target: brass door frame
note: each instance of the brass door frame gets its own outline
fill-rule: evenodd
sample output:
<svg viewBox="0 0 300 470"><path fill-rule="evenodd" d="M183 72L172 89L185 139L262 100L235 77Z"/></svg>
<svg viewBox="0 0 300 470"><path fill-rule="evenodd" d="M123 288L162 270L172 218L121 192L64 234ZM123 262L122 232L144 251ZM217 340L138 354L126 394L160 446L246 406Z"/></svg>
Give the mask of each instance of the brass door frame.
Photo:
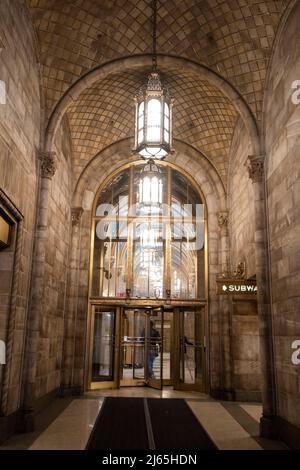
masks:
<svg viewBox="0 0 300 470"><path fill-rule="evenodd" d="M193 391L205 392L207 389L207 377L206 373L207 369L206 344L206 328L205 308L200 306L197 308L185 307L181 308L177 307L174 313L174 342L175 346L174 375L173 386L174 384L174 390ZM201 361L203 370L201 383L197 384L188 384L180 381L180 365L183 352L182 351L183 347L181 339L181 332L182 328L181 324L183 312L188 310L192 311L198 309L201 313L201 329L202 333L201 338Z"/></svg>
<svg viewBox="0 0 300 470"><path fill-rule="evenodd" d="M122 338L123 334L122 327L122 317L123 313L126 309L130 310L139 309L146 311L145 304L143 301L136 305L121 305L110 302L100 304L100 302L91 303L89 307L88 318L87 355L85 377L86 388L89 390L112 389L119 388L122 386L152 386L151 383L146 384L146 379L136 379L129 381L125 381L121 380L121 369L122 365L121 356ZM170 379L163 379L162 375L162 386L173 385L175 390L190 390L206 392L208 388L208 354L206 354L207 348L207 306L205 302L189 303L185 305L177 302L177 306L169 305L165 305L166 311L172 312L172 327L170 365ZM185 384L180 382L180 319L181 311L195 309L202 310L201 318L202 336L202 343L201 356L203 371L201 384ZM104 311L111 310L115 311L114 369L114 377L113 381L108 381L92 382L92 362L94 335L94 313L96 307ZM152 311L159 308L155 301L152 307L148 299L148 309ZM163 375L163 354L161 354L161 373ZM162 339L162 353L163 351L163 337Z"/></svg>
<svg viewBox="0 0 300 470"><path fill-rule="evenodd" d="M166 323L166 318L165 314L167 313L171 313L172 315L171 325L170 342L170 379L166 379L162 376L162 385L165 386L173 386L174 382L174 358L175 356L174 351L175 347L174 338L174 308L166 309L165 307L164 314L164 327Z"/></svg>
<svg viewBox="0 0 300 470"><path fill-rule="evenodd" d="M87 363L87 375L86 373L87 389L89 390L110 389L114 388L118 388L119 379L118 366L119 361L120 325L120 308L112 306L103 307L91 304L89 311L89 328L88 345L89 345L87 353L88 360ZM114 355L113 377L113 381L92 381L92 359L93 355L94 333L94 327L95 309L96 307L102 311L106 311L109 309L115 312L115 326L114 339L113 344L114 350L113 357Z"/></svg>
<svg viewBox="0 0 300 470"><path fill-rule="evenodd" d="M124 326L123 321L123 315L126 310L144 310L143 306L139 308L135 307L136 308L129 306L123 306L120 310L120 322L119 347L118 370L118 385L117 389L123 386L144 386L145 384L145 379L126 379L128 380L121 379L122 375L122 366L123 368L122 359L122 346L123 330Z"/></svg>

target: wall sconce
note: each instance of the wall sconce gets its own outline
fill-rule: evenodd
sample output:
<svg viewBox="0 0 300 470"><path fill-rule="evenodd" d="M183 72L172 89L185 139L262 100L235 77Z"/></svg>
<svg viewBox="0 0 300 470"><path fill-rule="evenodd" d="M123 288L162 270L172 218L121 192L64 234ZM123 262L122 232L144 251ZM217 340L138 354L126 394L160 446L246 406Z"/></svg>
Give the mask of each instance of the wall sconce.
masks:
<svg viewBox="0 0 300 470"><path fill-rule="evenodd" d="M0 249L3 249L9 247L10 243L11 227L11 226L4 217L3 218L1 214L0 216Z"/></svg>

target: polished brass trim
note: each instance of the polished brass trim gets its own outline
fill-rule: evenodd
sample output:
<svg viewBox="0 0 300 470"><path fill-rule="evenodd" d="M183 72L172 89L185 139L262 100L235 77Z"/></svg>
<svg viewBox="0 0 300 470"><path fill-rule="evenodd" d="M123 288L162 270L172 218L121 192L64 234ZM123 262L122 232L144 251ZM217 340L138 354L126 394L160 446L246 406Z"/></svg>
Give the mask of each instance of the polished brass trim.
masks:
<svg viewBox="0 0 300 470"><path fill-rule="evenodd" d="M159 307L167 304L168 309L173 306L197 306L206 305L206 300L201 300L197 301L184 299L167 299L169 298L158 299L146 298L140 299L132 297L130 299L130 307ZM126 303L124 298L119 298L107 297L103 298L95 297L91 297L90 301L95 305L120 305L125 307L129 307Z"/></svg>

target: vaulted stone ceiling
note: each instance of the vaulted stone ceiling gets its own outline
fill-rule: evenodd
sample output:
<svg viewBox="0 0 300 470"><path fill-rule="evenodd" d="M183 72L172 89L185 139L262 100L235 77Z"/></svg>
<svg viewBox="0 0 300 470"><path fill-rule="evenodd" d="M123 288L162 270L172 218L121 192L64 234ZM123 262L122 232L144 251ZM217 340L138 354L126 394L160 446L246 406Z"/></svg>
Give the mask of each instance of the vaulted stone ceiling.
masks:
<svg viewBox="0 0 300 470"><path fill-rule="evenodd" d="M158 52L188 58L208 66L233 84L243 96L258 119L260 118L266 70L278 24L289 0L199 0L160 0L158 15ZM93 68L110 60L131 55L151 52L151 0L27 0L39 40L47 116L72 83ZM71 131L73 138L77 172L83 167L87 160L107 144L133 134L132 98L144 77L143 72L129 71L108 77L85 91L68 110ZM176 70L162 70L176 100L174 121L174 137L188 141L210 156L222 175L226 175L228 152L237 115L231 103L220 91L190 73Z"/></svg>
<svg viewBox="0 0 300 470"><path fill-rule="evenodd" d="M75 160L76 177L91 157L109 144L134 135L134 107L133 98L147 76L146 71L125 72L111 75L91 87L86 89L68 110L69 123L76 153ZM225 176L227 168L227 157L235 124L237 117L237 113L232 103L223 95L221 91L204 80L200 82L198 76L190 72L175 70L165 70L161 68L161 72L165 82L174 96L174 137L202 149L211 159L218 169L221 175Z"/></svg>

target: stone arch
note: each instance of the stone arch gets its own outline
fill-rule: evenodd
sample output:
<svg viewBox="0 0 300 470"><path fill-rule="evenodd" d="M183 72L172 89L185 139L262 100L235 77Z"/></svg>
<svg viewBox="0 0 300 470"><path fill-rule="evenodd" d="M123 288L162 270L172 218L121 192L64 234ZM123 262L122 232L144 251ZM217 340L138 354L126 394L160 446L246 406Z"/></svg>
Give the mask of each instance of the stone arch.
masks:
<svg viewBox="0 0 300 470"><path fill-rule="evenodd" d="M90 200L87 194L84 200L81 199L87 186L95 188L99 186L106 176L114 171L126 162L133 162L137 159L136 155L131 153L131 138L126 138L114 143L97 153L84 169L75 187L73 198L73 205L86 207L89 211ZM205 170L205 174L209 176L210 184L214 189L218 197L220 204L220 210L226 210L226 191L222 180L217 170L208 157L202 152L190 145L182 141L175 139L176 143L176 151L174 155L169 157L168 160L173 163L184 169L189 169L195 180L199 185L208 184L208 182L203 180L200 175L198 166ZM102 181L96 176L100 166ZM201 180L197 181L197 174Z"/></svg>
<svg viewBox="0 0 300 470"><path fill-rule="evenodd" d="M75 316L77 316L82 327L76 329L79 336L76 340L79 357L75 359L77 370L72 374L75 379L73 386L82 387L84 382L85 365L84 360L85 351L86 319L90 265L91 234L94 200L101 184L125 164L136 161L136 156L131 153L127 138L108 147L100 152L91 160L82 173L76 186L73 196L73 207L83 208L80 225L80 233L77 234L78 240L73 241L76 247L77 260L71 263L79 270L77 285L73 291L77 299L70 299L69 305L77 305ZM175 154L169 157L168 161L184 172L188 171L203 194L206 203L208 231L207 237L208 245L208 288L210 341L210 389L219 389L220 372L219 368L220 361L219 303L216 288L216 279L221 267L221 245L218 221L218 213L226 209L226 193L221 179L216 170L207 157L194 148L183 142L177 141Z"/></svg>
<svg viewBox="0 0 300 470"><path fill-rule="evenodd" d="M134 69L151 66L151 57L148 53L147 55L138 55L117 59L96 67L75 82L62 97L54 109L51 115L46 129L45 142L45 150L51 152L54 136L62 118L68 107L80 94L85 89L100 79L108 76L113 73L119 72L123 70ZM204 65L184 58L168 55L159 54L159 64L165 68L170 67L184 68L198 74L199 78L207 80L222 91L226 97L230 99L239 114L243 120L251 138L254 155L260 153L260 143L258 127L254 116L248 105L240 93L225 79L216 72Z"/></svg>

